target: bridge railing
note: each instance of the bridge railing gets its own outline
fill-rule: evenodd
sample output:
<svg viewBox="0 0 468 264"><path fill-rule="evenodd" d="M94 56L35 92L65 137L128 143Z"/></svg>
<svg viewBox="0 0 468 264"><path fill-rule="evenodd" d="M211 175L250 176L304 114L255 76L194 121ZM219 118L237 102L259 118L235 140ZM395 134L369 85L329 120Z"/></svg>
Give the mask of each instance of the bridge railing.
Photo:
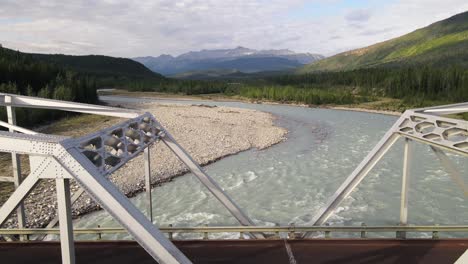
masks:
<svg viewBox="0 0 468 264"><path fill-rule="evenodd" d="M233 233L238 233L238 239L244 239L246 233L264 233L268 239L278 239L282 238L295 239L300 238L306 233L310 232L316 235L310 239L324 239L332 238L334 234L341 234L345 233L349 235L353 238L359 238L364 239L378 237L371 235L377 233L395 233L394 237L400 239L406 239L406 236L401 237L401 233L411 233L418 234L430 232L431 236L414 236L423 239L440 239L439 232L454 234L459 233L468 233L468 225L447 225L443 226L435 225L411 226L368 226L364 224L360 226L297 226L293 225L285 226L213 226L187 227L160 226L159 230L167 235L168 238L173 240L183 240L183 237L178 236L174 239L174 235L185 234L195 234L200 235L198 239L210 239L210 234ZM0 235L26 236L41 235L60 235L60 229L56 228L30 228L26 229L0 229ZM128 234L128 231L122 228L107 228L100 227L96 228L78 228L73 231L74 235L93 235L95 240L101 240L104 235ZM214 239L221 239L217 235Z"/></svg>
<svg viewBox="0 0 468 264"><path fill-rule="evenodd" d="M333 232L360 232L362 238L369 232L395 232L398 238L404 239L407 232L432 232L434 238L441 232L467 232L466 226L438 227L417 227L408 225L408 195L413 142L420 142L429 146L451 178L468 197L468 190L461 173L445 153L446 151L468 156L468 122L441 116L468 112L468 103L412 110L406 111L343 183L322 208L315 215L311 223L314 227L254 227L252 221L223 190L192 158L157 121L151 114L117 108L68 102L0 93L0 106L6 107L8 122L0 122L0 126L8 128L10 132L0 132L0 147L2 151L12 153L13 180L1 175L0 180L14 181L16 190L0 208L0 226L16 211L19 229L8 230L2 229L0 235L18 235L22 238L39 233L56 232L60 233L63 263L75 263L73 235L83 232L102 234L106 232L127 232L160 263L192 263L162 233L166 232L171 239L175 233L201 233L205 239L212 233L238 232L241 237L247 236L252 239L266 238L262 232L270 232L274 234L287 233L288 237L313 238L320 231L326 239ZM145 156L145 183L148 195L147 206L151 209L151 168L149 146L158 141L163 142L193 173L244 227L179 227L159 230L152 222L152 214L147 216L137 209L106 177L141 152ZM398 227L332 227L324 226L339 204L350 195L388 151L400 139L404 140L403 164L400 209L400 222ZM127 118L128 120L114 127L77 139L41 134L16 125L15 111L17 107L50 109ZM23 229L26 225L23 203L26 197L39 182L48 179L55 179L58 205L58 217L45 229ZM96 229L74 230L71 215L71 205L84 191L91 196L123 226L125 230ZM31 172L28 177L22 178L20 154L29 155ZM72 179L78 182L83 188L71 197L70 183ZM58 221L60 225L59 229L53 228Z"/></svg>

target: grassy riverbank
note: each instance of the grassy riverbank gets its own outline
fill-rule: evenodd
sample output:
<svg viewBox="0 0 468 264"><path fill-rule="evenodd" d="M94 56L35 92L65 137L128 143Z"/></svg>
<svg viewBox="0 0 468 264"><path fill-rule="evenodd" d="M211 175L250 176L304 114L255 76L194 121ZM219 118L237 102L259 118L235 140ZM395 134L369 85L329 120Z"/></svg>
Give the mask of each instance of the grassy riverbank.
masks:
<svg viewBox="0 0 468 264"><path fill-rule="evenodd" d="M365 100L360 100L360 102L344 103L340 104L332 103L316 105L318 104L308 104L304 102L296 101L277 101L265 99L257 99L236 95L229 95L217 93L215 94L188 95L172 93L144 92L135 92L124 90L114 90L112 91L99 92L100 95L112 95L132 97L139 97L184 100L203 100L226 101L239 101L253 103L271 103L275 104L279 103L304 106L313 107L345 109L374 112L386 112L396 114L401 113L408 109L439 105L449 104L452 102L444 101L426 101L423 103L411 102L407 100L383 97L370 97ZM465 115L465 119L468 119L468 115Z"/></svg>
<svg viewBox="0 0 468 264"><path fill-rule="evenodd" d="M100 95L111 95L133 97L140 97L164 99L189 100L203 100L226 101L237 101L251 103L278 104L286 104L307 107L328 108L332 109L357 111L393 115L398 116L406 110L411 109L441 105L452 104L453 102L443 100L439 101L431 100L420 101L390 98L386 97L371 97L366 100L357 100L360 102L337 104L324 104L316 105L293 101L281 101L281 102L263 99L254 99L237 95L229 95L217 93L213 94L188 95L177 93L142 92L136 92L124 90L115 90L111 91L99 92ZM448 117L459 119L468 120L468 113L462 113L464 114L452 115Z"/></svg>

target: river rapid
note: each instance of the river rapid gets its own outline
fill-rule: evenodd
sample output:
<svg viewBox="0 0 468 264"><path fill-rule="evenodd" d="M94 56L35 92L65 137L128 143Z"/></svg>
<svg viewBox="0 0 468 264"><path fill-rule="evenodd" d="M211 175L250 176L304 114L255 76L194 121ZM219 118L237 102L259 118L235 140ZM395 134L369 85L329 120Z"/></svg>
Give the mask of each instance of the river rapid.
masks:
<svg viewBox="0 0 468 264"><path fill-rule="evenodd" d="M247 103L186 100L163 100L108 96L102 96L101 100L117 102L150 102L216 105L254 109L271 113L277 117L277 124L289 130L286 141L264 150L250 150L223 159L205 167L207 171L257 225L287 225L293 223L299 226L309 226L314 215L367 154L396 120L395 116L349 111L310 108L282 105L252 104ZM417 225L468 225L468 200L458 186L452 181L428 146L415 142L413 164L410 173L409 209L409 223ZM329 221L330 225L397 225L399 218L403 147L401 139L378 164L348 198L344 200ZM192 174L188 174L153 189L153 212L155 225L193 226L210 225L214 226L237 225L236 221ZM98 211L84 216L75 221L75 227L115 227L119 225L104 211ZM468 164L462 156L448 155L461 171L467 183ZM134 204L146 211L146 195L142 193L131 199ZM124 236L111 234L109 238L124 238ZM225 238L233 234L224 234Z"/></svg>

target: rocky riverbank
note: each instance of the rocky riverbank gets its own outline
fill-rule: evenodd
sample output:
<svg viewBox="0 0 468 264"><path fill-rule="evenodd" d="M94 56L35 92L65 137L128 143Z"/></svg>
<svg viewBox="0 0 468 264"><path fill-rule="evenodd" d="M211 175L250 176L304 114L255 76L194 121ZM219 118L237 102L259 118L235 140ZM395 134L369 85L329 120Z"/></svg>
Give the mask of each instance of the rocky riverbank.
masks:
<svg viewBox="0 0 468 264"><path fill-rule="evenodd" d="M210 107L202 105L184 105L148 103L150 104L128 105L130 107L143 109L154 114L159 121L192 156L198 163L205 165L227 156L241 152L252 148L263 149L283 141L287 131L274 125L274 115L253 110L223 107ZM55 186L53 181L42 181L27 198L25 203L29 227L44 227L56 216L56 205ZM187 172L185 167L163 143L157 143L151 147L152 183L155 186L168 181ZM144 190L144 180L143 157L140 155L109 177L128 197ZM100 209L98 205L85 193L73 206L73 216L77 217L88 212ZM121 121L120 119L111 119L104 122L92 122L84 124L74 130L70 135L77 136L104 128ZM5 226L15 226L16 217L11 217ZM71 188L74 193L80 188L74 181Z"/></svg>

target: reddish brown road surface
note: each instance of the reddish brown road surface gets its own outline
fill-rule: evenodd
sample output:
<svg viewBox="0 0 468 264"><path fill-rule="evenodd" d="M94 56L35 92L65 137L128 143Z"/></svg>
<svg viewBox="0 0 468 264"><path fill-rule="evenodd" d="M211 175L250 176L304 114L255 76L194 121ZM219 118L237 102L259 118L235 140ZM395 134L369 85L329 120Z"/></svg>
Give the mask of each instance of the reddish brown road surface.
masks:
<svg viewBox="0 0 468 264"><path fill-rule="evenodd" d="M343 263L423 263L427 264L434 263L441 264L448 263L453 264L468 248L468 239L440 240L390 240L372 239L364 240L331 239L327 240L292 240L288 241L297 264L312 263L326 263L330 264ZM175 245L180 248L193 263L239 263L246 264L253 263L290 264L284 240L228 240L218 241L214 240L204 241L196 241L174 241ZM77 263L95 264L108 264L130 263L134 264L147 263L154 263L147 253L135 242L119 242L102 241L98 242L76 242L76 257ZM23 263L60 263L60 245L55 242L46 242L40 243L31 242L27 243L0 243L0 263L10 264Z"/></svg>

